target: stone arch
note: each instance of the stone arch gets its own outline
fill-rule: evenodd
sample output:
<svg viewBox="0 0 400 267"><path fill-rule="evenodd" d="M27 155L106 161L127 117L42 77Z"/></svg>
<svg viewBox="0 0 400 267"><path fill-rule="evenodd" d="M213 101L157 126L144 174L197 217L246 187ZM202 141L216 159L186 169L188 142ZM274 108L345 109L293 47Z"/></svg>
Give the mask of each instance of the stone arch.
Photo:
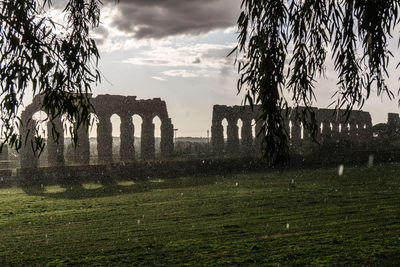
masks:
<svg viewBox="0 0 400 267"><path fill-rule="evenodd" d="M237 122L238 132L238 136L240 144L242 143L243 136L242 135L243 126L243 122L241 118L239 118Z"/></svg>
<svg viewBox="0 0 400 267"><path fill-rule="evenodd" d="M77 144L73 144L73 141L71 137L74 130L74 123L69 120L65 114L63 114L62 116L61 114L61 119L62 127L64 135L64 138L63 143L64 141L63 153L64 157L65 165L71 165L75 163L76 163L76 161L74 157L75 155L75 145Z"/></svg>
<svg viewBox="0 0 400 267"><path fill-rule="evenodd" d="M22 139L22 143L20 161L21 168L36 168L38 165L38 154L32 149L35 147L34 138L36 127L35 120L31 118L38 111L42 110L42 96L36 96L31 104L27 106L25 110L21 114L21 121L20 132ZM61 120L58 118L48 118L47 129L47 146L48 158L47 165L51 166L56 165L61 165L64 163L63 158L63 133ZM58 137L53 135L54 131L59 133L58 142L53 142L53 140ZM56 126L56 129L52 128Z"/></svg>
<svg viewBox="0 0 400 267"><path fill-rule="evenodd" d="M40 110L38 111L37 111L33 114L31 119L35 121L35 126L36 130L35 135L38 136L42 137L43 139L47 139L48 131L47 126L48 120L48 116L44 111Z"/></svg>
<svg viewBox="0 0 400 267"><path fill-rule="evenodd" d="M160 153L161 137L162 127L161 129L162 122L159 116L156 115L153 119L152 122L154 125L154 139L155 157L159 157L158 156Z"/></svg>
<svg viewBox="0 0 400 267"><path fill-rule="evenodd" d="M135 114L132 116L133 130L133 141L134 157L136 158L140 158L141 148L141 136L143 119L142 118L139 114Z"/></svg>
<svg viewBox="0 0 400 267"><path fill-rule="evenodd" d="M233 112L229 115L231 116L227 116L228 125L227 128L227 133L226 152L229 153L238 153L239 151L239 138L238 131L239 133L238 126L238 115Z"/></svg>
<svg viewBox="0 0 400 267"><path fill-rule="evenodd" d="M223 127L223 133L224 141L225 143L228 137L227 130L228 126L228 122L226 118L224 118L221 120L221 124Z"/></svg>
<svg viewBox="0 0 400 267"><path fill-rule="evenodd" d="M251 129L253 141L257 136L256 127L256 119L253 118L251 121Z"/></svg>
<svg viewBox="0 0 400 267"><path fill-rule="evenodd" d="M52 138L49 138L49 122L47 113L42 110L39 110L32 114L31 120L34 125L34 127L33 136L42 138L42 139L44 143L43 145L45 146L43 151L36 152L41 154L37 154L38 158L37 159L37 165L40 166L48 166L48 158L49 160L48 151L48 145L50 141L51 143Z"/></svg>
<svg viewBox="0 0 400 267"><path fill-rule="evenodd" d="M223 145L224 143L223 148L224 152L226 152L226 145L228 137L228 120L225 118L224 117L221 121L221 123L223 131Z"/></svg>
<svg viewBox="0 0 400 267"><path fill-rule="evenodd" d="M97 132L99 121L98 117L95 113L91 113L89 116L88 138L89 142L89 160L88 164L98 164L98 159L97 140Z"/></svg>
<svg viewBox="0 0 400 267"><path fill-rule="evenodd" d="M125 160L130 160L134 159L134 146L133 142L134 128L132 121L132 115L139 114L142 119L141 141L141 157L146 160L154 158L153 148L154 132L154 126L152 122L153 116L158 116L161 121L161 154L165 157L173 154L173 127L167 111L165 102L158 98L156 98L149 100L136 100L136 96L129 96L127 97L121 96L99 95L94 99L93 104L97 113L109 114L118 113L121 117L121 125L124 129L121 133L122 137L120 142L126 141L128 145L121 150L121 157ZM107 127L106 125L103 131L105 134L105 139L101 141L104 148L109 146ZM102 120L100 115L100 125ZM108 123L105 119L105 124L109 124Z"/></svg>
<svg viewBox="0 0 400 267"><path fill-rule="evenodd" d="M110 116L110 117L112 132L112 158L113 162L119 162L121 159L121 154L120 156L121 150L121 129L122 125L121 121L121 117L119 114L115 113Z"/></svg>
<svg viewBox="0 0 400 267"><path fill-rule="evenodd" d="M170 157L173 153L173 126L168 114L165 102L158 98L147 100L137 100L135 96L100 95L90 100L93 107L93 113L97 114L97 145L98 163L108 163L112 162L113 130L111 119L112 114L118 114L121 120L120 131L121 144L124 143L123 148L125 149L120 149L120 158L124 160L134 160L134 127L132 121L132 114L139 114L143 121L141 139L142 158L147 159L152 159L152 150L151 139L154 138L154 130L152 119L157 115L161 121L161 155L164 157ZM22 125L20 131L24 141L32 140L32 135L34 132L34 124L31 118L33 113L41 109L42 96L36 96L31 104L21 113ZM90 130L85 127L81 127L76 130L78 135L78 146L80 150L78 154L82 156L78 161L81 163L90 161L90 147L89 140ZM52 151L53 155L48 157L53 160L52 165L59 165L64 163L64 159L63 155L57 155L56 151L60 151L61 146L63 149L64 132L62 128L62 123L60 118L50 118L52 124L62 136L59 142L51 148L52 143L47 147ZM30 146L26 146L21 149L21 166L26 167L36 167L38 163L33 160L34 155ZM150 140L150 146L145 144Z"/></svg>

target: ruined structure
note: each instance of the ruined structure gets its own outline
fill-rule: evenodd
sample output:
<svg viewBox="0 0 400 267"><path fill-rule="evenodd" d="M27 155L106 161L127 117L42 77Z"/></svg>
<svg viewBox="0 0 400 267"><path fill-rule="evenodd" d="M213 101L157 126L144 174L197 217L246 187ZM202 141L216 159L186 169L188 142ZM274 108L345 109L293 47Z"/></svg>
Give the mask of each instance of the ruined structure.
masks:
<svg viewBox="0 0 400 267"><path fill-rule="evenodd" d="M215 105L213 111L211 136L212 149L215 154L228 153L248 153L260 151L261 138L256 135L260 132L261 126L261 122L257 121L259 114L259 107L255 106L253 111L249 106L227 106ZM370 113L361 111L353 111L347 121L344 111L335 112L333 109L320 109L314 108L317 124L319 125L317 133L317 139L320 143L348 141L355 144L367 144L372 138L372 123ZM290 108L284 121L286 130L289 136L291 146L296 147L301 146L304 141L312 139L295 117L295 113ZM225 118L227 122L226 137L225 143L224 132L222 122ZM241 129L237 128L239 119L242 123ZM239 130L241 134L241 140L239 140ZM251 129L255 126L255 130Z"/></svg>
<svg viewBox="0 0 400 267"><path fill-rule="evenodd" d="M242 152L246 154L250 154L259 148L261 144L261 139L255 136L254 136L252 127L255 127L255 133L259 132L261 125L260 121L256 124L258 116L257 106L253 111L250 107L235 106L229 107L230 106L215 105L213 108L212 124L211 131L211 137L212 151L217 154L220 154L224 152L231 153L235 153ZM222 122L225 118L228 124L226 131L227 135L226 146L225 144L224 131ZM241 143L240 145L238 122L240 120L242 121L241 136Z"/></svg>
<svg viewBox="0 0 400 267"><path fill-rule="evenodd" d="M155 156L155 143L153 119L158 116L161 121L161 157L168 158L172 156L173 152L173 126L167 112L166 103L159 98L155 98L151 100L136 100L136 96L100 95L91 99L95 114L98 118L97 129L97 143L98 159L99 163L112 163L112 129L111 116L115 114L119 116L121 120L120 131L120 160L126 162L135 160L134 141L134 136L135 128L131 117L138 114L142 119L141 144L141 158L145 160L153 159ZM60 166L64 165L64 134L63 123L60 117L52 118L54 124L48 123L48 135L47 139L48 163L49 166ZM32 117L36 112L41 111L41 96L36 96L31 104L21 114L22 126L20 130L23 140L31 140L34 132L35 122ZM89 143L89 135L87 129L80 127L78 130L78 142L75 150L74 160L77 164L84 165L88 165L90 156ZM34 153L28 141L21 149L21 168L38 167L38 158ZM52 126L60 134L58 142L54 142Z"/></svg>

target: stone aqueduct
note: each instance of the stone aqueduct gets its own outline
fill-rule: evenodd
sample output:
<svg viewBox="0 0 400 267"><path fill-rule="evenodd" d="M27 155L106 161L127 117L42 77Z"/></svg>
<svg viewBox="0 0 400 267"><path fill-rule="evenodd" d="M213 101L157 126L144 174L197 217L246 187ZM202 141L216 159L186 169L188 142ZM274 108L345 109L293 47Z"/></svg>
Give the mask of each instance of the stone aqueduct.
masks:
<svg viewBox="0 0 400 267"><path fill-rule="evenodd" d="M165 158L172 156L174 148L173 139L173 126L167 112L166 103L159 98L155 98L151 100L136 100L136 96L99 95L91 100L95 112L98 119L97 130L97 143L98 159L99 163L108 163L112 162L112 128L111 117L114 113L119 116L121 120L120 129L120 155L121 161L131 161L135 159L134 144L134 128L132 116L138 115L142 118L141 137L141 158L146 160L154 158L155 154L155 136L154 138L155 127L153 120L157 115L161 122L161 141L160 148L162 157ZM53 124L60 136L57 142L48 142L46 146L48 153L48 166L60 166L64 165L64 135L63 122L59 116L53 120ZM41 96L36 96L33 101L22 113L21 117L23 126L21 132L23 138L32 138L32 134L36 125L32 117L36 112L41 111ZM78 142L75 151L75 161L81 165L88 165L90 156L89 135L87 131L83 126L78 129ZM30 145L24 145L21 150L21 166L30 168L38 166L38 158L34 153ZM52 135L53 131L51 123L47 123L48 140L53 140Z"/></svg>
<svg viewBox="0 0 400 267"><path fill-rule="evenodd" d="M252 153L259 150L261 140L257 135L261 128L261 122L256 122L259 114L257 105L253 110L248 106L231 106L215 105L213 109L212 125L211 132L212 138L211 140L213 152L217 154L226 153ZM319 127L317 134L317 139L322 143L329 140L333 141L348 140L354 143L367 143L372 137L372 123L370 113L361 111L353 111L347 121L343 111L335 112L331 109L321 109L313 108ZM302 125L295 119L295 114L290 108L285 119L285 127L290 136L290 142L292 146L300 146L304 140L310 140L311 138L303 129ZM226 138L225 143L224 131L222 123L224 119L227 121ZM240 143L239 134L238 123L239 119L242 123L241 132L241 141ZM255 130L251 129L255 126Z"/></svg>
<svg viewBox="0 0 400 267"><path fill-rule="evenodd" d="M112 162L112 124L110 118L114 113L121 118L120 131L120 160L126 162L135 160L133 115L138 115L142 118L141 143L141 159L147 160L155 158L155 143L153 118L157 116L161 119L161 137L160 150L162 158L169 158L173 156L174 150L174 128L168 115L166 103L157 97L151 100L137 100L135 96L100 95L90 100L98 119L97 128L97 142L98 162L102 164ZM260 151L261 139L257 135L261 128L261 122L256 122L259 115L257 105L253 110L249 107L215 105L213 109L211 133L211 152L215 155L226 153L256 154ZM321 109L313 108L318 122L317 140L321 143L329 141L339 143L346 140L354 144L367 145L373 139L373 129L370 113L361 111L353 111L347 121L343 111L336 112L332 109ZM64 166L64 132L62 118L57 118L52 121L60 135L59 142L47 142L48 166ZM289 134L291 147L301 146L303 142L312 139L294 117L296 112L289 110L284 121L287 132ZM85 128L81 127L78 130L78 143L74 153L74 161L80 165L89 165L90 153L89 134ZM23 112L21 116L23 126L21 132L23 137L30 138L36 125L32 119L34 114L41 110L41 96L36 96L33 101ZM38 166L38 159L30 146L26 145L21 148L21 165L25 168L33 168ZM388 122L385 127L393 132L395 127L400 133L400 119L398 114L389 113ZM47 123L48 140L52 140L53 124ZM224 136L223 120L227 121L226 135ZM242 125L240 130L238 125L240 120Z"/></svg>

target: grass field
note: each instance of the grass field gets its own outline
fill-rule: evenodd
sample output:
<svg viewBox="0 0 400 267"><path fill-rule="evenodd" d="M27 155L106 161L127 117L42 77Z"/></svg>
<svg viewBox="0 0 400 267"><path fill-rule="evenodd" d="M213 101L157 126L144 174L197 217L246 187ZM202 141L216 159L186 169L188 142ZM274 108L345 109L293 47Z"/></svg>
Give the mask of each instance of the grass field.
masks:
<svg viewBox="0 0 400 267"><path fill-rule="evenodd" d="M344 176L337 176L337 169L311 170L293 170L280 173L275 171L258 173L223 176L193 177L165 180L152 180L134 183L125 181L104 187L94 184L86 184L81 187L64 188L57 186L42 188L21 188L0 189L0 266L53 265L160 265L305 265L400 265L400 165L384 165L371 168L344 168Z"/></svg>

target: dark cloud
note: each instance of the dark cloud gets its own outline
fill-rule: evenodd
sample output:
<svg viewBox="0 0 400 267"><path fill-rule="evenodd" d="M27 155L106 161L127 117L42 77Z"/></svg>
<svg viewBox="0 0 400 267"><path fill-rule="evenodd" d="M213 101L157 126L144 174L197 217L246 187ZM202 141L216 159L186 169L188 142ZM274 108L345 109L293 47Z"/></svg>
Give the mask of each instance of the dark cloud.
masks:
<svg viewBox="0 0 400 267"><path fill-rule="evenodd" d="M108 0L103 2L107 5L112 5L120 11L119 16L115 17L112 25L122 31L132 35L135 39L151 38L158 39L170 36L183 34L192 35L196 35L214 30L227 28L235 25L239 11L240 0L121 0L116 6L114 0Z"/></svg>

